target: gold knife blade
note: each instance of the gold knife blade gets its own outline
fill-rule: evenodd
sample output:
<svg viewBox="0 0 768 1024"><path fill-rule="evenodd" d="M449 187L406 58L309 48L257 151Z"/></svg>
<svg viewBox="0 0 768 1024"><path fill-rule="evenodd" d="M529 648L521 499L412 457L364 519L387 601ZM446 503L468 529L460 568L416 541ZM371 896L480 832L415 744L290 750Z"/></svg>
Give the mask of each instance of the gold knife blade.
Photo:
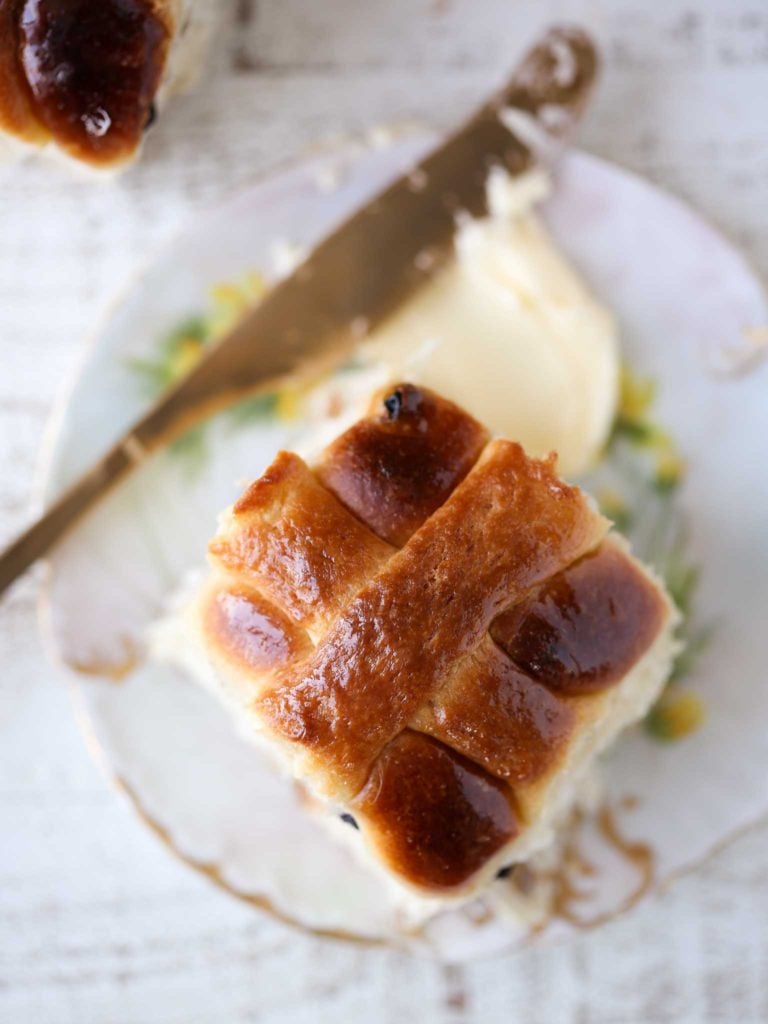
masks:
<svg viewBox="0 0 768 1024"><path fill-rule="evenodd" d="M589 98L597 71L597 53L589 36L577 27L554 27L528 51L505 86L429 156L351 216L322 241L294 271L280 282L113 446L0 555L0 594L46 552L111 488L150 453L181 434L203 416L237 398L262 391L333 356L339 358L354 345L360 321L373 328L434 272L434 265L449 252L459 210L476 216L486 211L486 179L492 165L501 165L518 175L536 161L534 138L562 143L571 134ZM515 127L522 117L531 130L521 134ZM518 120L503 116L511 108ZM430 261L416 259L428 250Z"/></svg>

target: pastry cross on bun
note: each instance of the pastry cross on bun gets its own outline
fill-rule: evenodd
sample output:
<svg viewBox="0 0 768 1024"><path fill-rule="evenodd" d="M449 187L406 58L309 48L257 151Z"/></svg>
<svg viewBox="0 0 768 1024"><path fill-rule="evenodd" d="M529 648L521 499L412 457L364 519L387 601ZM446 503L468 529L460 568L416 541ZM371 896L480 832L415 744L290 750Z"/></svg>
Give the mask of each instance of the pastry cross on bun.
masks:
<svg viewBox="0 0 768 1024"><path fill-rule="evenodd" d="M557 478L554 459L530 460L516 442L490 438L483 427L454 404L425 389L403 383L375 400L370 414L332 443L312 469L299 456L283 452L224 517L209 550L214 571L198 602L200 629L224 691L259 736L270 744L313 792L355 820L369 849L397 880L424 893L463 896L490 879L501 866L524 859L548 842L588 763L625 725L646 711L668 675L674 648L675 610L659 582L632 556L583 492Z"/></svg>

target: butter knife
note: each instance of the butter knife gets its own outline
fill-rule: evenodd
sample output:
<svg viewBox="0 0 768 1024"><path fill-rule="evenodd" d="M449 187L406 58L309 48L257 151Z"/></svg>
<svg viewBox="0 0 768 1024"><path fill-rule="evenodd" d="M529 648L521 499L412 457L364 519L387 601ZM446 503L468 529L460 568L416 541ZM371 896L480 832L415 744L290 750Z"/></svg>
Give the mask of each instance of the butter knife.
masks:
<svg viewBox="0 0 768 1024"><path fill-rule="evenodd" d="M515 175L546 159L569 138L588 101L597 72L597 52L589 36L578 27L553 27L524 56L506 85L428 156L327 235L289 276L277 283L262 300L85 473L58 497L43 515L0 555L0 594L43 555L105 494L151 453L174 439L203 417L241 397L273 389L280 382L318 366L343 359L357 340L361 323L372 329L425 280L450 250L458 212L480 215L486 211L486 178L491 167L499 164Z"/></svg>

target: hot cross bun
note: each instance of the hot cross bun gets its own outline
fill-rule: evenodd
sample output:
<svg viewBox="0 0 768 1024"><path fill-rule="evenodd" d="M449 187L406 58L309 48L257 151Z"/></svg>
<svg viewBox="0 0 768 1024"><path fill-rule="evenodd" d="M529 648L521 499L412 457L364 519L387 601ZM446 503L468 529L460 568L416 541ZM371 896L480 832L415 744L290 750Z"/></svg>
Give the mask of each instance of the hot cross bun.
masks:
<svg viewBox="0 0 768 1024"><path fill-rule="evenodd" d="M632 556L584 492L558 478L554 458L533 460L512 440L490 439L484 428L455 404L405 382L375 399L370 414L332 443L313 466L284 451L225 515L209 549L213 571L200 602L202 630L211 659L260 736L274 747L312 791L353 819L378 860L399 880L426 893L463 894L545 842L574 784L596 752L652 702L670 669L676 613L660 582Z"/></svg>

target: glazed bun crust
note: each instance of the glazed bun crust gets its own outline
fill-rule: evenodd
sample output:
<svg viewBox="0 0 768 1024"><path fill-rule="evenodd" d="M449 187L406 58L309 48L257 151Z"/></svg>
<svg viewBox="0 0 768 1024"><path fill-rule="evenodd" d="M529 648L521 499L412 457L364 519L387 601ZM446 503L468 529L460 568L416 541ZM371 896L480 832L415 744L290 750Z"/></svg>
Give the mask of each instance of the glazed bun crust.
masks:
<svg viewBox="0 0 768 1024"><path fill-rule="evenodd" d="M177 30L179 0L0 0L0 130L24 143L39 146L53 143L73 159L95 167L109 167L128 161L138 151L145 129L153 116L155 98L165 70L170 44Z"/></svg>
<svg viewBox="0 0 768 1024"><path fill-rule="evenodd" d="M403 383L376 398L369 414L329 446L312 469L296 455L283 452L223 518L210 550L214 572L202 599L202 628L208 651L220 675L238 688L252 725L315 792L353 815L373 852L394 876L423 892L463 892L517 845L544 815L556 788L590 746L618 702L611 696L644 658L671 619L671 607L659 585L629 553L581 490L558 479L554 459L531 460L515 442L489 439L485 430L454 404L426 390ZM660 670L648 676L647 690L661 682Z"/></svg>

